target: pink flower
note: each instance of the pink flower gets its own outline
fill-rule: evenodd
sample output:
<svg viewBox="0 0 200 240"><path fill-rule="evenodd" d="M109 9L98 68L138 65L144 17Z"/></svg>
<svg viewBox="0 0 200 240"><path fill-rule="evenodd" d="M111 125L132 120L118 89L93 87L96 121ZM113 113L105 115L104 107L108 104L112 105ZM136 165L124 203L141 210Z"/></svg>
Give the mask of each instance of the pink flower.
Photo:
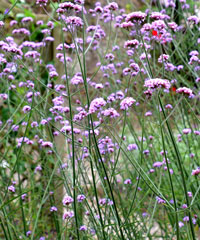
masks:
<svg viewBox="0 0 200 240"><path fill-rule="evenodd" d="M83 22L81 18L79 17L74 16L70 16L66 18L65 21L68 25L69 24L74 25L78 27L82 27L83 26Z"/></svg>
<svg viewBox="0 0 200 240"><path fill-rule="evenodd" d="M12 185L8 187L8 189L9 191L14 193L15 191L15 187Z"/></svg>
<svg viewBox="0 0 200 240"><path fill-rule="evenodd" d="M44 147L48 147L52 148L53 147L53 143L46 141L48 142L42 141L41 146Z"/></svg>
<svg viewBox="0 0 200 240"><path fill-rule="evenodd" d="M166 89L170 89L171 84L170 83L169 81L165 79L156 78L154 79L150 79L145 81L144 87L148 87L150 89L155 89L161 87L165 88Z"/></svg>
<svg viewBox="0 0 200 240"><path fill-rule="evenodd" d="M24 17L21 21L21 23L24 23L33 22L33 18L31 17Z"/></svg>
<svg viewBox="0 0 200 240"><path fill-rule="evenodd" d="M23 112L26 113L30 111L31 109L31 107L27 105L23 107Z"/></svg>
<svg viewBox="0 0 200 240"><path fill-rule="evenodd" d="M101 112L101 114L107 117L114 118L121 116L120 115L116 110L112 108L109 108Z"/></svg>
<svg viewBox="0 0 200 240"><path fill-rule="evenodd" d="M185 128L187 129L183 129L182 133L183 131L183 134L187 134L186 135L190 133L191 133L191 129L189 128Z"/></svg>
<svg viewBox="0 0 200 240"><path fill-rule="evenodd" d="M124 182L125 185L132 184L132 183L131 179L126 179Z"/></svg>
<svg viewBox="0 0 200 240"><path fill-rule="evenodd" d="M82 202L86 197L82 194L81 194L77 196L77 200L78 202Z"/></svg>
<svg viewBox="0 0 200 240"><path fill-rule="evenodd" d="M137 150L138 148L139 147L135 144L129 144L127 148L128 152L129 151Z"/></svg>
<svg viewBox="0 0 200 240"><path fill-rule="evenodd" d="M167 202L165 200L157 196L156 195L156 199L159 205L160 204L165 204Z"/></svg>
<svg viewBox="0 0 200 240"><path fill-rule="evenodd" d="M200 21L200 19L196 16L194 15L187 18L188 21L193 23L197 25Z"/></svg>
<svg viewBox="0 0 200 240"><path fill-rule="evenodd" d="M2 21L0 21L0 28L4 26L4 22Z"/></svg>
<svg viewBox="0 0 200 240"><path fill-rule="evenodd" d="M125 42L124 47L125 48L138 48L139 45L139 41L135 39L133 40L129 40Z"/></svg>
<svg viewBox="0 0 200 240"><path fill-rule="evenodd" d="M68 205L72 203L74 201L72 197L68 196L65 196L62 202L64 206L65 205Z"/></svg>
<svg viewBox="0 0 200 240"><path fill-rule="evenodd" d="M57 212L57 208L54 206L53 205L50 209L51 212Z"/></svg>
<svg viewBox="0 0 200 240"><path fill-rule="evenodd" d="M45 6L48 2L48 0L37 0L36 3L37 4L41 6L44 5Z"/></svg>
<svg viewBox="0 0 200 240"><path fill-rule="evenodd" d="M108 9L112 11L118 10L118 8L119 8L117 3L113 2L109 3L105 8L106 9Z"/></svg>
<svg viewBox="0 0 200 240"><path fill-rule="evenodd" d="M143 22L145 19L147 15L145 15L147 14L140 11L137 12L133 12L127 15L126 19L124 20L127 22L131 21L134 22Z"/></svg>
<svg viewBox="0 0 200 240"><path fill-rule="evenodd" d="M176 91L176 92L181 94L182 93L189 96L189 97L193 97L193 95L192 90L186 87L180 87L182 88L178 88Z"/></svg>
<svg viewBox="0 0 200 240"><path fill-rule="evenodd" d="M129 108L129 107L133 106L131 105L137 101L131 97L126 97L128 98L123 99L120 104L120 109L124 110L128 110Z"/></svg>
<svg viewBox="0 0 200 240"><path fill-rule="evenodd" d="M102 109L100 108L106 105L106 101L102 98L97 98L93 100L90 104L89 110L89 114L95 113L97 110Z"/></svg>
<svg viewBox="0 0 200 240"><path fill-rule="evenodd" d="M121 28L130 28L134 26L134 24L133 23L129 21L130 22L124 22L121 24Z"/></svg>
<svg viewBox="0 0 200 240"><path fill-rule="evenodd" d="M195 176L196 176L200 174L200 168L196 168L198 169L192 170L192 175Z"/></svg>
<svg viewBox="0 0 200 240"><path fill-rule="evenodd" d="M84 82L82 77L80 76L75 75L71 80L71 82L70 80L71 84L75 85L82 84Z"/></svg>
<svg viewBox="0 0 200 240"><path fill-rule="evenodd" d="M68 211L64 213L63 216L63 220L64 220L74 217L74 212L72 211Z"/></svg>

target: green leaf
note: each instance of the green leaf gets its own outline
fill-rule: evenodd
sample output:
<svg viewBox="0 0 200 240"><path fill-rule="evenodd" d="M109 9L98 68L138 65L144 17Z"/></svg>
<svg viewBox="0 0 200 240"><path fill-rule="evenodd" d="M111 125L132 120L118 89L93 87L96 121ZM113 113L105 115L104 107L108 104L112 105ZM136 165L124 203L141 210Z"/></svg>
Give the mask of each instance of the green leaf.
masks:
<svg viewBox="0 0 200 240"><path fill-rule="evenodd" d="M26 17L30 17L35 18L35 14L33 14L33 12L28 9L24 9L24 14Z"/></svg>
<svg viewBox="0 0 200 240"><path fill-rule="evenodd" d="M19 13L15 15L17 16L16 17L18 20L24 17L25 16L24 13Z"/></svg>
<svg viewBox="0 0 200 240"><path fill-rule="evenodd" d="M13 4L15 4L15 0L11 0L9 1Z"/></svg>

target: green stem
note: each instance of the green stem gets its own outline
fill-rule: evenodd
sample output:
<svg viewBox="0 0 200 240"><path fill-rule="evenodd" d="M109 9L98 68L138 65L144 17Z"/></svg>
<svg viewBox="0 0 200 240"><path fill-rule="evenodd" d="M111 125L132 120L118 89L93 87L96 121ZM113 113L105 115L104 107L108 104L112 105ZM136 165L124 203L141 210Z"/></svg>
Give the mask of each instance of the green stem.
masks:
<svg viewBox="0 0 200 240"><path fill-rule="evenodd" d="M175 151L179 167L181 174L182 182L187 205L189 209L188 208L189 221L191 231L193 240L195 240L196 239L194 230L192 221L191 212L189 199L188 197L186 184L184 174L182 165L181 160L180 151L179 153L178 146L176 144L172 131L168 122L168 120L166 120L166 123L169 134ZM162 109L162 113L163 113L165 119L166 119L166 115L161 101L160 96L158 96L159 103Z"/></svg>

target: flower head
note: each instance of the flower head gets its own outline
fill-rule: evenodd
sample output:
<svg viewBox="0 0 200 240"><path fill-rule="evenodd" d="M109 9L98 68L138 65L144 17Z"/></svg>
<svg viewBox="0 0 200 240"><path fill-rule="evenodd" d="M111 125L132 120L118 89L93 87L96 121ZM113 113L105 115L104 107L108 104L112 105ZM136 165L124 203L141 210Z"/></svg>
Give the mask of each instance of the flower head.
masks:
<svg viewBox="0 0 200 240"><path fill-rule="evenodd" d="M168 89L166 90L170 89L171 84L170 83L169 81L165 79L156 78L154 79L150 79L145 81L144 87L148 87L150 89L154 89L162 87L163 88Z"/></svg>
<svg viewBox="0 0 200 240"><path fill-rule="evenodd" d="M64 206L65 205L68 205L72 203L74 201L72 197L68 196L65 196L62 202Z"/></svg>
<svg viewBox="0 0 200 240"><path fill-rule="evenodd" d="M94 113L100 109L104 106L106 105L106 101L102 98L97 98L93 100L90 104L89 110L89 114L90 114Z"/></svg>
<svg viewBox="0 0 200 240"><path fill-rule="evenodd" d="M178 93L186 95L190 97L193 97L193 93L191 89L186 87L183 87L179 88L175 91Z"/></svg>
<svg viewBox="0 0 200 240"><path fill-rule="evenodd" d="M131 105L137 101L131 97L126 97L126 98L122 100L120 104L120 108L123 110L128 110L129 108L129 107L133 106Z"/></svg>
<svg viewBox="0 0 200 240"><path fill-rule="evenodd" d="M125 18L126 22L132 21L130 22L143 22L145 19L147 15L145 15L147 14L140 11L136 11L138 12L133 12L127 15L126 20Z"/></svg>

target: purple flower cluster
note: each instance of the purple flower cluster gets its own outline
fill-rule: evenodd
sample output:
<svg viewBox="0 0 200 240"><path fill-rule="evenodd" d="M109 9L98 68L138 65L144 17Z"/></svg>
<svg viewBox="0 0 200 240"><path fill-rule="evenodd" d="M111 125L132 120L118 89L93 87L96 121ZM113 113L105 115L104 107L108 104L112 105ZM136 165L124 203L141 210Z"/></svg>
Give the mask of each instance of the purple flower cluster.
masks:
<svg viewBox="0 0 200 240"><path fill-rule="evenodd" d="M120 109L125 110L127 110L137 101L131 97L127 97L123 99L120 104Z"/></svg>
<svg viewBox="0 0 200 240"><path fill-rule="evenodd" d="M74 202L73 198L69 196L65 196L62 201L63 205L66 206L67 206Z"/></svg>
<svg viewBox="0 0 200 240"><path fill-rule="evenodd" d="M198 49L200 41L196 34L200 21L198 16L190 15L192 10L187 12L187 19L178 25L173 17L177 1L173 0L160 1L162 11L158 12L150 8L145 11L129 12L128 7L122 10L116 2L101 3L97 1L92 9L84 9L84 0L60 1L36 0L37 8L41 7L40 11L47 12L52 5L55 13L51 21L39 20L35 23L33 17L24 17L20 20L10 20L9 25L11 34L6 32L7 22L0 21L0 28L3 34L0 40L0 81L2 85L0 95L0 131L2 135L0 152L3 158L0 163L1 174L6 183L1 186L9 197L10 219L17 219L19 213L11 213L19 205L14 196L19 196L20 202L25 210L36 198L36 194L43 194L44 186L49 186L47 197L49 216L54 217L60 222L60 217L55 187L64 181L66 189L66 196L60 196L64 209L62 218L69 230L76 223L76 229L82 238L102 238L104 231L98 231L98 223L106 225L106 237L110 237L110 228L116 213L112 210L118 209L120 216L123 209L128 209L132 196L139 200L138 214L144 222L150 214L143 210L152 208L148 193L143 199L144 193L151 191L141 178L141 173L153 183L160 179L164 185L156 199L159 209L169 204L174 204L174 200L164 200L171 196L168 184L169 176L176 180L181 171L174 161L174 152L170 145L168 135L164 135L165 150L160 149L162 141L159 128L165 127L168 121L174 132L178 132L177 145L185 162L192 162L189 177L185 176L189 186L190 178L197 181L200 175L198 164L198 140L200 133L197 119L193 120L200 97L199 87L200 55ZM177 204L181 209L179 227L184 227L189 221L189 216L183 215L184 210L189 207L179 190L181 181L176 181L173 185L178 199ZM27 229L26 235L43 239L57 237L50 225L46 226L45 233L41 233L40 227L32 228L31 222L26 221ZM189 50L188 56L181 56L187 52L181 49L182 43L190 33L193 37L193 44ZM159 95L166 111L152 104L153 94L158 89L164 89ZM182 12L189 8L185 0L179 0L178 9ZM52 59L48 60L44 57L53 45L55 52ZM184 100L181 95L189 97L188 102L179 113L178 109ZM35 202L32 215L36 217L40 202ZM59 25L62 32L59 43L55 35ZM196 184L191 192L187 192L189 199L195 197ZM120 234L117 229L111 228L114 237ZM24 210L25 220L30 219L29 212ZM160 111L161 125L155 113ZM143 236L141 229L138 224L138 236ZM191 215L193 224L197 222L195 215ZM140 166L141 170L135 171L134 165ZM43 219L38 218L38 226L43 223ZM183 114L184 128L179 114ZM170 47L174 45L178 48L173 51ZM83 216L74 216L81 211ZM170 222L166 216L166 225ZM110 194L110 186L114 194ZM71 194L75 191L75 199ZM143 93L152 98L148 99ZM76 180L75 187L72 180ZM126 234L130 231L127 227ZM184 34L183 40L179 41Z"/></svg>
<svg viewBox="0 0 200 240"><path fill-rule="evenodd" d="M106 105L106 101L102 98L97 98L93 100L92 100L90 104L89 110L89 114L95 113L95 112L99 110Z"/></svg>
<svg viewBox="0 0 200 240"><path fill-rule="evenodd" d="M170 82L168 80L157 78L153 79L150 79L145 81L144 86L145 87L150 88L148 89L152 89L163 88L169 90L171 86Z"/></svg>

